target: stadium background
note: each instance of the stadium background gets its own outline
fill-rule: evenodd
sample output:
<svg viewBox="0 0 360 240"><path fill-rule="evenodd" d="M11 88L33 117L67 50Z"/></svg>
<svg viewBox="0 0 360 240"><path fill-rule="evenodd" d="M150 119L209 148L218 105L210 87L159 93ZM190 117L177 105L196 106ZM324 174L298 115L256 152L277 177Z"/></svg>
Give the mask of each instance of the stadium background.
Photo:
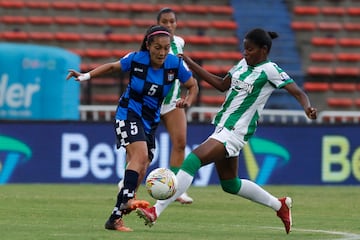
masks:
<svg viewBox="0 0 360 240"><path fill-rule="evenodd" d="M302 86L320 112L319 120L313 123L307 122L297 103L283 91L276 91L267 105L262 124L255 137L240 159L241 165L240 174L263 184L358 184L360 179L358 149L360 142L356 133L359 116L357 110L360 106L359 90L360 32L360 1L356 0L296 0L292 1L272 0L235 1L187 0L181 3L158 0L146 1L8 1L0 0L0 46L1 50L0 89L0 183L33 182L114 182L121 177L121 166L114 170L108 166L115 166L114 153L107 154L113 143L111 118L117 101L128 80L127 74L108 76L79 85L72 82L65 82L66 70L71 67L86 71L102 63L118 59L131 51L138 49L146 28L154 22L158 10L166 6L173 8L179 17L177 34L186 40L185 51L211 72L222 75L240 58L242 37L250 28L261 27L279 33L280 38L275 40L270 57ZM203 140L212 131L209 122L224 97L199 78L200 91L197 105L188 111L189 127L188 150ZM159 160L152 166L164 166L169 146L165 129L161 127L158 133ZM200 181L197 185L216 184L217 180L210 168L204 174L211 179L207 182ZM60 50L61 54L55 65L49 63ZM84 152L76 152L76 147L80 147L85 139ZM99 169L100 177L87 169ZM264 151L273 146L278 152ZM51 114L44 113L47 108L54 110Z"/></svg>

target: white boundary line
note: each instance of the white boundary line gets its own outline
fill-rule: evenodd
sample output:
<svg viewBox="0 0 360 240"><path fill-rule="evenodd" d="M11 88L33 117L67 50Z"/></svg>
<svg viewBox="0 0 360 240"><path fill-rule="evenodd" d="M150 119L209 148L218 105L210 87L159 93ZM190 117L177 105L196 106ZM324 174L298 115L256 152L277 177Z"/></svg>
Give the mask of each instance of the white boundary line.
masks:
<svg viewBox="0 0 360 240"><path fill-rule="evenodd" d="M360 240L360 234L351 233L347 232L334 231L330 231L317 229L306 229L292 228L293 231L310 232L318 233L322 233L332 235L337 235L342 237L340 238L336 238L336 240ZM283 230L283 228L277 227L264 227L262 228L275 229L279 229Z"/></svg>

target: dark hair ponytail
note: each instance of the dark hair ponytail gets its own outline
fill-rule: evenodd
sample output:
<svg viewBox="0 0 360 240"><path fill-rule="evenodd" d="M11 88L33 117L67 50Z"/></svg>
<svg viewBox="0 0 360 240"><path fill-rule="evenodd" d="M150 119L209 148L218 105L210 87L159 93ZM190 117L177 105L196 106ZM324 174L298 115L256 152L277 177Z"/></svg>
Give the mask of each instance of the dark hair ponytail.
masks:
<svg viewBox="0 0 360 240"><path fill-rule="evenodd" d="M269 53L272 45L272 39L274 39L278 37L279 36L276 32L266 31L260 28L257 28L252 30L246 34L245 39L247 39L251 41L260 47L266 46L268 49L268 51Z"/></svg>
<svg viewBox="0 0 360 240"><path fill-rule="evenodd" d="M155 36L164 36L162 35L169 36L170 38L171 34L167 28L159 25L152 25L147 31L142 42L140 49L140 51L147 51L147 44L150 44L153 40Z"/></svg>

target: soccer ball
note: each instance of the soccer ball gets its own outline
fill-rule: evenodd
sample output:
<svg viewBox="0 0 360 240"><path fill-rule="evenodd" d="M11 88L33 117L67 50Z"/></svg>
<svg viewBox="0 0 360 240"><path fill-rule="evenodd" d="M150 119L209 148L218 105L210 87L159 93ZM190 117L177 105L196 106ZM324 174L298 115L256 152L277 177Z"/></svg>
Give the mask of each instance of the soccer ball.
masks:
<svg viewBox="0 0 360 240"><path fill-rule="evenodd" d="M145 185L147 190L151 197L158 200L164 200L169 198L173 196L175 193L177 189L177 180L175 174L170 170L166 168L156 168L149 173L146 179Z"/></svg>

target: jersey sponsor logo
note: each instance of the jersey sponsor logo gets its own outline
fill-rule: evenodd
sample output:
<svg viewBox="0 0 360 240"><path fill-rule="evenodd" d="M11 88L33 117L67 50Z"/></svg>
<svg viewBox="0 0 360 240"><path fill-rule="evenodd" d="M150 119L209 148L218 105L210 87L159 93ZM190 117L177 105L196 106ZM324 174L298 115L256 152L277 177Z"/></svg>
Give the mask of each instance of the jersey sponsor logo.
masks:
<svg viewBox="0 0 360 240"><path fill-rule="evenodd" d="M134 70L136 72L142 72L140 73L144 72L144 69L135 67Z"/></svg>
<svg viewBox="0 0 360 240"><path fill-rule="evenodd" d="M9 179L18 165L24 163L30 159L32 155L31 149L24 143L16 139L5 136L0 136L0 184L6 184Z"/></svg>
<svg viewBox="0 0 360 240"><path fill-rule="evenodd" d="M253 85L245 82L243 81L237 80L235 81L234 82L234 86L233 88L237 91L246 91L249 95L253 90Z"/></svg>

